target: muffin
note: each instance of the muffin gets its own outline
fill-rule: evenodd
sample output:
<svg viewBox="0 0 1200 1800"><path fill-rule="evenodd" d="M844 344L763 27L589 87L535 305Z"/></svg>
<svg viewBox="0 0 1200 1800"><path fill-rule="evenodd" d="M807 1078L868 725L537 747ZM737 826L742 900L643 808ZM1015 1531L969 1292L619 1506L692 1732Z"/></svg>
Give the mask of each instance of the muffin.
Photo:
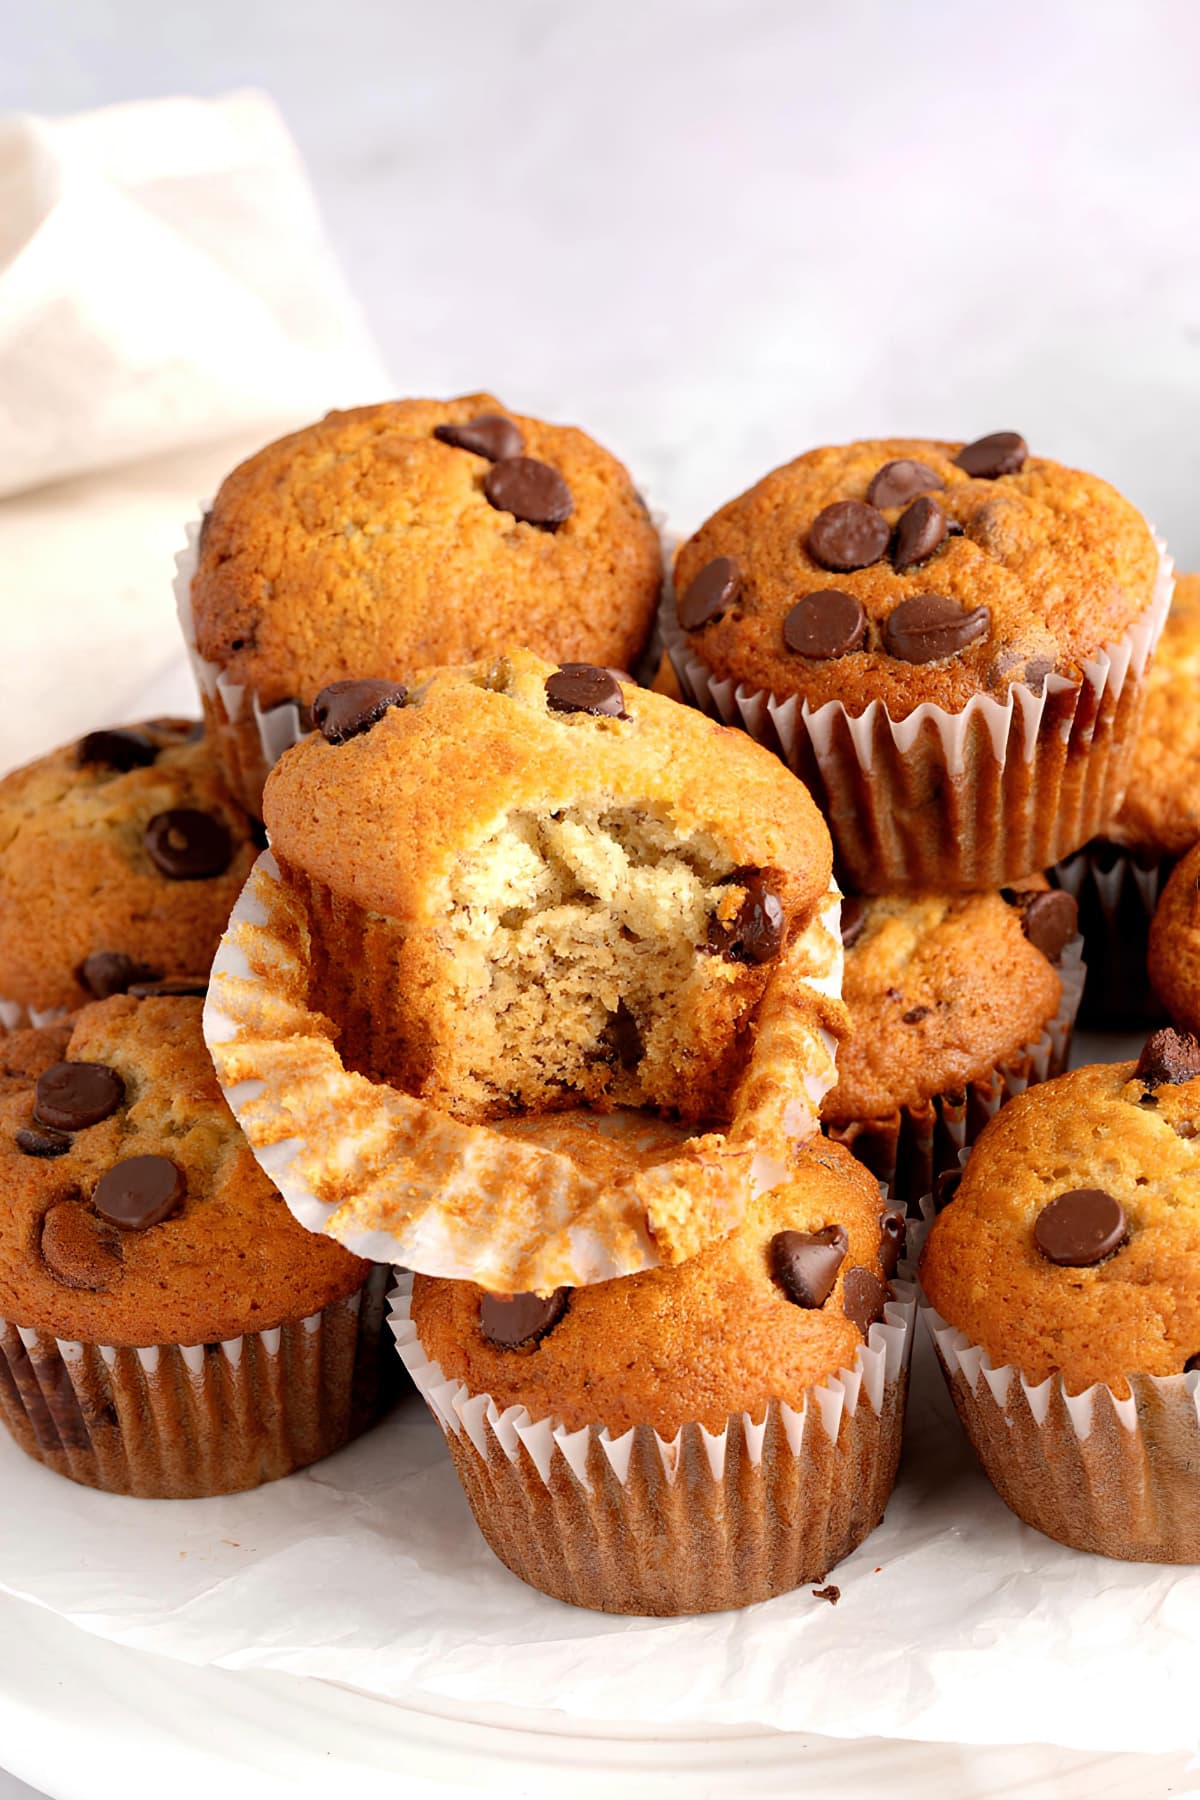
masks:
<svg viewBox="0 0 1200 1800"><path fill-rule="evenodd" d="M0 1416L24 1452L83 1485L141 1497L184 1498L238 1491L290 1473L334 1451L371 1423L388 1382L380 1335L387 1275L299 1227L255 1161L220 1094L203 1042L200 998L121 996L84 1006L70 1026L13 1034L4 1048L10 1073L0 1088L0 1168L7 1199L0 1211Z"/></svg>
<svg viewBox="0 0 1200 1800"><path fill-rule="evenodd" d="M423 669L482 658L517 644L546 656L632 669L648 646L661 584L661 549L656 529L625 468L583 432L507 412L491 395L477 394L450 401L408 400L337 413L260 451L228 476L181 563L176 595L227 783L257 817L265 775L282 750L306 731L311 701L331 681L363 675L407 681Z"/></svg>
<svg viewBox="0 0 1200 1800"><path fill-rule="evenodd" d="M489 1295L472 1284L418 1277L392 1304L400 1354L442 1428L477 1522L494 1553L519 1577L559 1600L615 1613L669 1615L744 1606L825 1577L880 1521L894 1479L903 1417L911 1308L888 1300L904 1221L882 1213L878 1184L839 1146L822 1144L796 1153L784 1185L758 1198L733 1236L681 1266L545 1297Z"/></svg>
<svg viewBox="0 0 1200 1800"><path fill-rule="evenodd" d="M1200 1043L1164 1029L1149 1038L1138 1062L1084 1067L1031 1090L1004 1108L975 1145L956 1193L932 1225L919 1265L935 1343L958 1411L985 1469L1004 1501L1027 1523L1072 1547L1135 1561L1200 1562L1200 1281Z"/></svg>
<svg viewBox="0 0 1200 1800"><path fill-rule="evenodd" d="M1145 710L1137 737L1124 804L1101 837L1057 867L1055 880L1078 899L1085 942L1103 979L1091 981L1085 991L1080 1021L1102 1029L1136 1028L1165 1019L1165 1010L1148 982L1147 959L1150 922L1170 875L1181 856L1200 839L1200 705L1196 696L1200 673L1200 574L1179 576L1173 602L1146 684Z"/></svg>
<svg viewBox="0 0 1200 1800"><path fill-rule="evenodd" d="M674 602L664 610L663 636L689 698L776 748L811 787L830 823L844 883L859 892L996 888L1047 867L1097 835L1119 807L1126 783L1145 670L1169 600L1170 583L1153 536L1141 515L1105 482L1030 454L1016 433L998 433L971 444L887 439L816 450L777 470L714 515L677 553Z"/></svg>
<svg viewBox="0 0 1200 1800"><path fill-rule="evenodd" d="M0 779L0 1024L11 1027L35 1022L137 985L206 976L229 913L257 854L250 821L225 792L201 728L188 721L158 719L134 726L94 732Z"/></svg>
<svg viewBox="0 0 1200 1800"><path fill-rule="evenodd" d="M779 1180L766 1162L816 1130L819 1101L833 1081L841 955L828 832L801 783L749 739L593 666L554 667L522 651L495 662L439 671L409 693L380 683L336 684L315 701L321 729L283 756L264 794L273 858L260 866L215 968L207 1037L227 1090L251 1080L266 1084L234 1101L259 1153L281 1142L270 1172L300 1213L360 1251L433 1274L476 1279L482 1262L497 1287L547 1290L681 1260L735 1224L737 1187ZM593 1180L539 1137L502 1136L493 1126L581 1110L657 1112L685 1126L679 1154L655 1165L653 1191Z"/></svg>
<svg viewBox="0 0 1200 1800"><path fill-rule="evenodd" d="M1083 979L1074 900L1042 886L964 895L919 895L850 899L843 904L844 996L851 1029L839 1052L837 1084L822 1105L823 1129L857 1155L913 1215L941 1171L959 1167L959 1155L1010 1096L1065 1069Z"/></svg>
<svg viewBox="0 0 1200 1800"><path fill-rule="evenodd" d="M1183 855L1167 881L1151 923L1148 952L1148 978L1158 999L1178 1025L1191 1032L1200 1028L1200 843Z"/></svg>

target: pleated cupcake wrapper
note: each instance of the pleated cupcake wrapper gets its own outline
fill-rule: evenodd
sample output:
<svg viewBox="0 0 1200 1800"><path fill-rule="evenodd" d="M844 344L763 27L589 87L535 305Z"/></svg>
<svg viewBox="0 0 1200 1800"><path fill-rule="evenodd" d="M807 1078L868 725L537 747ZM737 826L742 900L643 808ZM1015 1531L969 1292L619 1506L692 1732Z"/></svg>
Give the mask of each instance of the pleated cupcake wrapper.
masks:
<svg viewBox="0 0 1200 1800"><path fill-rule="evenodd" d="M1063 952L1060 974L1063 987L1058 1010L1038 1039L954 1093L942 1093L883 1118L824 1124L825 1135L843 1144L887 1186L893 1201L915 1215L920 1201L943 1171L958 1166L960 1152L971 1145L1004 1104L1031 1086L1061 1074L1066 1068L1075 1020L1085 987L1086 968L1082 960L1084 939L1078 936Z"/></svg>
<svg viewBox="0 0 1200 1800"><path fill-rule="evenodd" d="M345 1068L331 1019L309 1006L304 902L281 882L272 853L264 852L239 898L213 967L204 1016L205 1035L224 1094L259 1161L302 1225L333 1237L360 1256L507 1292L583 1285L659 1266L666 1230L694 1232L697 1248L734 1228L752 1197L785 1179L792 1147L817 1134L820 1104L836 1079L836 1042L828 1023L839 1007L842 961L836 890L832 888L819 917L788 946L758 1014L754 1049L730 1128L690 1138L681 1126L679 1151L617 1183L582 1169L568 1156L523 1135L467 1124L398 1089ZM604 1135L637 1137L648 1116L627 1109L603 1120Z"/></svg>
<svg viewBox="0 0 1200 1800"><path fill-rule="evenodd" d="M985 1351L941 1317L921 1294L921 1310L959 1416L988 1477L1011 1510L1030 1525L1070 1547L1129 1561L1192 1563L1200 1561L1200 1373L1158 1377L1134 1372L1126 1377L1131 1392L1124 1399L1103 1383L1072 1396L1057 1374L1035 1384L1013 1366L994 1367Z"/></svg>
<svg viewBox="0 0 1200 1800"><path fill-rule="evenodd" d="M36 1008L19 1001L0 998L0 1034L26 1028L38 1028L59 1022L68 1016L68 1009L63 1007Z"/></svg>
<svg viewBox="0 0 1200 1800"><path fill-rule="evenodd" d="M1179 858L1166 856L1146 862L1131 849L1105 841L1093 843L1058 864L1052 873L1053 882L1076 898L1087 954L1095 974L1083 997L1080 1022L1101 1029L1145 1029L1166 1022L1168 1014L1151 987L1147 971L1150 926L1162 892Z"/></svg>
<svg viewBox="0 0 1200 1800"><path fill-rule="evenodd" d="M474 1394L425 1355L411 1317L411 1282L403 1277L392 1299L392 1324L403 1363L443 1431L478 1525L496 1555L527 1583L562 1601L609 1612L668 1615L724 1610L771 1597L823 1577L879 1523L893 1484L900 1446L915 1307L915 1293L903 1285L857 1354L854 1366L809 1389L800 1408L772 1401L759 1422L737 1414L716 1434L693 1421L668 1440L646 1425L614 1437L602 1424L569 1430L552 1419L534 1420L523 1407L500 1408L489 1394Z"/></svg>
<svg viewBox="0 0 1200 1800"><path fill-rule="evenodd" d="M54 1471L87 1486L143 1498L191 1498L241 1491L306 1466L338 1449L372 1423L389 1383L381 1356L390 1270L375 1267L361 1290L301 1320L220 1343L129 1348L71 1341L0 1319L0 1416L22 1449Z"/></svg>
<svg viewBox="0 0 1200 1800"><path fill-rule="evenodd" d="M814 708L797 696L782 699L767 690L715 676L678 623L671 593L664 598L661 620L664 642L685 696L709 715L736 726L779 755L810 788L831 825L839 868L852 890L870 894L906 888L996 888L1048 867L1100 834L1120 804L1141 706L1142 678L1169 610L1174 566L1159 539L1160 567L1151 603L1126 633L1083 664L1080 683L1051 673L1041 694L1018 682L1003 701L977 694L957 713L926 702L902 720L892 720L881 701L873 701L856 717L837 699Z"/></svg>

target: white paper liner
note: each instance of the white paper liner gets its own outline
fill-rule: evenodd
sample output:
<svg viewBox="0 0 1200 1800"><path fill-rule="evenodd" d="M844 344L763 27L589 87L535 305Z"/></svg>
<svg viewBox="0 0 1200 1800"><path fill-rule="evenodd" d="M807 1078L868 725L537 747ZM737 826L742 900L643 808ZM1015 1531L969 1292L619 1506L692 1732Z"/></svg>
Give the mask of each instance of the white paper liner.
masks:
<svg viewBox="0 0 1200 1800"><path fill-rule="evenodd" d="M0 1033L30 1028L38 1028L58 1022L70 1016L66 1007L36 1008L15 1000L0 999Z"/></svg>
<svg viewBox="0 0 1200 1800"><path fill-rule="evenodd" d="M226 1098L260 1163L299 1221L367 1258L511 1292L584 1285L660 1265L667 1228L683 1207L703 1206L712 1238L734 1228L750 1197L779 1184L790 1145L816 1135L821 1101L836 1080L836 1041L824 1022L841 989L840 897L832 886L820 916L788 946L760 1007L755 1045L728 1131L684 1140L679 1156L634 1174L623 1186L598 1180L571 1161L530 1141L524 1126L512 1132L463 1124L414 1097L345 1069L329 1018L288 996L308 989L303 969L284 928L277 866L269 850L261 855L236 905L213 967L204 1013L204 1033Z"/></svg>
<svg viewBox="0 0 1200 1800"><path fill-rule="evenodd" d="M411 1275L401 1271L391 1302L391 1321L400 1357L447 1439L479 1522L495 1548L496 1507L509 1509L502 1527L513 1572L562 1598L608 1611L685 1612L748 1604L824 1574L877 1523L894 1479L916 1308L915 1290L901 1283L857 1351L853 1369L841 1369L809 1389L800 1408L772 1401L759 1421L738 1413L717 1433L693 1420L668 1440L649 1427L632 1427L615 1437L601 1424L569 1429L552 1417L536 1419L523 1406L500 1407L490 1394L476 1394L426 1355L411 1316ZM531 1481L554 1500L552 1539L565 1527L582 1535L556 1570L563 1546L539 1547L526 1539L538 1526L510 1516ZM692 1566L692 1524L700 1535L708 1507L703 1488L720 1499L727 1534L720 1568ZM864 1491L867 1512L835 1546L825 1539L822 1499L830 1516L845 1505L848 1485ZM783 1582L767 1573L771 1544L781 1533L800 1557ZM861 1407L880 1422L888 1412L894 1433L857 1443L852 1428ZM786 1523L772 1516L779 1458L791 1463ZM749 1470L761 1475L761 1491L746 1497ZM507 1463L520 1485L503 1493ZM831 1471L828 1457L840 1448L845 1461ZM817 1562L804 1567L805 1548ZM663 1500L674 1489L676 1507Z"/></svg>
<svg viewBox="0 0 1200 1800"><path fill-rule="evenodd" d="M1077 901L1085 945L1095 973L1084 994L1080 1020L1099 1029L1138 1029L1165 1023L1169 1014L1152 989L1147 970L1150 927L1160 896L1180 857L1166 855L1148 861L1135 849L1106 841L1092 843L1056 865L1050 878Z"/></svg>
<svg viewBox="0 0 1200 1800"><path fill-rule="evenodd" d="M1158 535L1159 568L1150 604L1124 635L1083 663L1080 683L1053 672L1039 695L1023 683L1012 684L1004 701L979 693L956 713L927 702L899 721L891 718L882 702L874 700L857 716L836 699L813 708L796 694L782 699L770 691L714 675L678 623L672 589L665 590L660 616L664 644L686 698L711 716L744 729L802 775L815 769L827 795L842 798L828 809L839 860L854 891L879 892L906 885L998 887L1049 866L1079 848L1108 821L1098 815L1106 802L1114 812L1123 794L1106 792L1103 780L1082 796L1078 818L1061 819L1048 790L1033 780L1034 757L1044 739L1043 721L1053 699L1076 691L1095 724L1105 703L1114 714L1128 681L1140 682L1165 622L1173 592L1173 562ZM969 753L990 740L1001 808L974 817L969 785L957 819L944 804L939 837L923 818L924 835L936 849L936 869L922 868L920 855L898 829L886 793L873 808L869 800L882 772L876 765L877 747L885 742L893 771L918 750L927 725L935 732L950 782L968 779ZM1010 848L1004 827L1013 826L1003 804L1010 749L1018 745L1041 819L1031 819ZM1105 736L1130 755L1133 730L1116 734L1111 716ZM1073 718L1060 721L1064 745L1073 736Z"/></svg>

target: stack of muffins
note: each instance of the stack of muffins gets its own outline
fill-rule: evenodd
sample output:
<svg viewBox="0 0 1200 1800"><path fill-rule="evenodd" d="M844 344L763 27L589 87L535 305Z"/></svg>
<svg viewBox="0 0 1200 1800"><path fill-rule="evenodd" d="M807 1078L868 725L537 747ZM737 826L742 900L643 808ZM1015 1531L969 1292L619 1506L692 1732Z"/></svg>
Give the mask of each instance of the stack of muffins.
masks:
<svg viewBox="0 0 1200 1800"><path fill-rule="evenodd" d="M203 727L166 719L95 734L0 782L0 1101L14 1202L0 1231L0 1411L23 1448L60 1473L120 1493L173 1496L229 1491L287 1473L336 1448L379 1416L401 1361L381 1353L381 1284L402 1269L391 1320L401 1360L438 1419L480 1530L511 1570L556 1598L617 1612L676 1613L744 1605L823 1578L880 1520L897 1471L914 1306L898 1272L909 1214L971 1154L962 1186L930 1233L923 1269L947 1377L999 1491L1044 1530L1115 1547L1106 1522L1049 1503L1133 1430L1148 1459L1167 1453L1130 1419L1191 1330L1166 1253L1189 1239L1180 1208L1193 1039L1155 1038L1138 1068L1062 1075L1084 979L1069 859L1121 831L1138 720L1172 585L1161 550L1138 513L1102 482L1035 457L1012 432L965 445L903 440L811 452L727 505L680 548L664 594L659 533L624 468L583 433L519 416L478 395L339 413L257 454L229 477L181 556L176 595L204 706ZM1200 995L1186 919L1164 930L1164 995L1185 1024ZM647 689L660 632L685 704ZM1112 1293L1123 1306L1109 1346L1087 1323ZM1184 1540L1146 1524L1136 1554L1175 1554ZM1109 1384L1111 1407L1076 1404L1078 1381Z"/></svg>

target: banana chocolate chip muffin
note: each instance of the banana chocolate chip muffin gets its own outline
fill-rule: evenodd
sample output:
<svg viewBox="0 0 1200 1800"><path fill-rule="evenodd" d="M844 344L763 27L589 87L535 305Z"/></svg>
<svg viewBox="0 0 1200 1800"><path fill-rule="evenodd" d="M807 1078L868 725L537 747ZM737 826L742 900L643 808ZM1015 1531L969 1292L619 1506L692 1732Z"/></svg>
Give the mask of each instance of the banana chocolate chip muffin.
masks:
<svg viewBox="0 0 1200 1800"><path fill-rule="evenodd" d="M85 1485L145 1497L178 1498L237 1491L289 1473L338 1448L374 1418L380 1394L380 1333L386 1275L299 1226L256 1162L220 1093L203 1041L199 998L116 996L82 1008L70 1027L12 1034L13 1070L0 1089L0 1159L6 1204L0 1209L0 1417L29 1456Z"/></svg>
<svg viewBox="0 0 1200 1800"><path fill-rule="evenodd" d="M337 413L260 451L227 477L180 572L181 617L195 656L207 714L228 783L249 811L258 814L264 777L281 750L307 728L307 709L327 683L356 676L408 680L417 672L523 645L544 656L631 669L651 636L661 582L661 549L656 529L625 467L583 432L509 412L489 394L476 394L449 401L405 400Z"/></svg>
<svg viewBox="0 0 1200 1800"><path fill-rule="evenodd" d="M839 1053L838 1082L821 1106L824 1130L852 1150L912 1213L942 1171L959 1167L959 1154L1012 1095L1065 1069L1082 982L1075 901L1042 883L995 894L887 896L843 902L842 926L845 961L843 995L850 1017L850 1032Z"/></svg>
<svg viewBox="0 0 1200 1800"><path fill-rule="evenodd" d="M880 1520L894 1479L905 1395L908 1309L888 1304L905 1225L900 1215L882 1210L878 1185L845 1151L820 1143L795 1155L785 1184L759 1197L734 1235L681 1266L548 1296L488 1294L472 1284L418 1277L393 1320L402 1357L442 1426L477 1522L494 1552L521 1578L559 1599L616 1613L691 1613L742 1606L824 1577Z"/></svg>
<svg viewBox="0 0 1200 1800"><path fill-rule="evenodd" d="M257 853L250 820L226 793L200 727L184 720L157 719L135 726L94 732L0 779L0 1024L16 1027L141 984L206 975L225 923Z"/></svg>
<svg viewBox="0 0 1200 1800"><path fill-rule="evenodd" d="M1195 1396L1200 1379L1200 1289L1195 1280L1200 1237L1200 1043L1166 1028L1149 1038L1138 1062L1085 1067L1034 1088L1005 1107L976 1143L954 1197L933 1223L919 1266L938 1350L957 1408L987 1472L1006 1503L1030 1524L1073 1547L1133 1560L1191 1562L1200 1560L1200 1433Z"/></svg>
<svg viewBox="0 0 1200 1800"><path fill-rule="evenodd" d="M1155 540L1141 514L1102 480L1031 454L1018 434L1003 431L968 445L926 440L877 440L812 451L773 473L714 515L677 553L674 606L663 615L667 647L691 699L746 727L783 753L813 789L829 818L841 867L854 889L997 887L1045 868L1095 835L1115 812L1126 784L1143 675L1169 596Z"/></svg>

